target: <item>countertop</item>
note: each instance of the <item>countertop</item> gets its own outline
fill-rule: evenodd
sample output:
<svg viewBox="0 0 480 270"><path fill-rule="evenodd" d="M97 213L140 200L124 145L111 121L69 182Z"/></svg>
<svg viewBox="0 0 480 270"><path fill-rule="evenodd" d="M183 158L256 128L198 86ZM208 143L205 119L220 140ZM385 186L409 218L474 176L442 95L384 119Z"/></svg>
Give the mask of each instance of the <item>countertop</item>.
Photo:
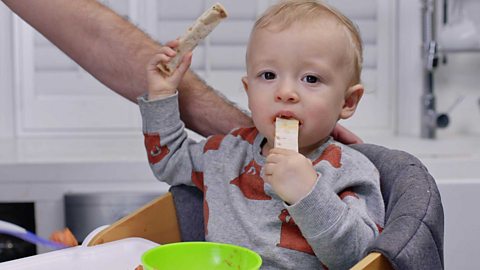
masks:
<svg viewBox="0 0 480 270"><path fill-rule="evenodd" d="M105 137L87 137L69 138L65 137L13 139L0 139L0 181L31 181L33 174L36 182L43 181L50 181L55 178L65 181L96 181L100 174L103 180L130 181L134 179L138 181L150 181L155 180L149 168L143 146L143 138L139 136Z"/></svg>

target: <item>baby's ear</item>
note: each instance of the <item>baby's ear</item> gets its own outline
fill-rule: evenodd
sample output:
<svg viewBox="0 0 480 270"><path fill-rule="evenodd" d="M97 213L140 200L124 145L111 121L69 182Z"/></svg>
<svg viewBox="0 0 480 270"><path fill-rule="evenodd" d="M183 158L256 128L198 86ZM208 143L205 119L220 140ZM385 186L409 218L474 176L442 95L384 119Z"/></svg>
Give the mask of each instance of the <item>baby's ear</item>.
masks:
<svg viewBox="0 0 480 270"><path fill-rule="evenodd" d="M354 113L360 100L363 95L364 91L364 87L360 84L356 84L348 89L345 94L345 99L344 103L340 116L341 119L347 119L351 117Z"/></svg>
<svg viewBox="0 0 480 270"><path fill-rule="evenodd" d="M248 83L247 76L243 76L241 80L245 91L248 91Z"/></svg>

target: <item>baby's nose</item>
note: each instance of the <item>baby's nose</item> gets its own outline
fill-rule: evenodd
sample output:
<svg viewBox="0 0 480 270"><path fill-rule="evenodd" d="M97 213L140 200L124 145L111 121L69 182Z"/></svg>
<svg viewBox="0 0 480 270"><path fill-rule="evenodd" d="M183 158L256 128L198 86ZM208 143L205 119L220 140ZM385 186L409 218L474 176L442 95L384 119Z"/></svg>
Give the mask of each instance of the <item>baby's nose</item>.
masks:
<svg viewBox="0 0 480 270"><path fill-rule="evenodd" d="M294 87L290 86L283 86L278 89L276 93L275 100L279 102L288 102L295 103L299 101L299 97L297 92Z"/></svg>

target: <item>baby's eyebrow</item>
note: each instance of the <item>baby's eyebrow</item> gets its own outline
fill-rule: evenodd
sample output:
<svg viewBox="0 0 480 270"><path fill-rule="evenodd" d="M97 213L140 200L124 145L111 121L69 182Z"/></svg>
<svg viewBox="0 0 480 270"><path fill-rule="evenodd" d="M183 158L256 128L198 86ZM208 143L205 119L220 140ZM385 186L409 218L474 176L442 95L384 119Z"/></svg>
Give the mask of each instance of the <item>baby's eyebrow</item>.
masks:
<svg viewBox="0 0 480 270"><path fill-rule="evenodd" d="M259 61L255 61L255 62L248 65L247 66L247 71L253 72L256 73L260 71L271 70L273 70L275 66L275 63L269 63L268 61L264 62Z"/></svg>
<svg viewBox="0 0 480 270"><path fill-rule="evenodd" d="M278 62L276 60L271 58L258 57L252 61L250 65L255 67L256 66L262 64L260 65L265 65L270 66L274 65Z"/></svg>
<svg viewBox="0 0 480 270"><path fill-rule="evenodd" d="M331 66L320 62L319 61L315 61L309 60L311 61L305 61L305 63L303 63L303 66L307 69L313 69L317 75L318 74L322 79L326 80L332 77L334 73Z"/></svg>

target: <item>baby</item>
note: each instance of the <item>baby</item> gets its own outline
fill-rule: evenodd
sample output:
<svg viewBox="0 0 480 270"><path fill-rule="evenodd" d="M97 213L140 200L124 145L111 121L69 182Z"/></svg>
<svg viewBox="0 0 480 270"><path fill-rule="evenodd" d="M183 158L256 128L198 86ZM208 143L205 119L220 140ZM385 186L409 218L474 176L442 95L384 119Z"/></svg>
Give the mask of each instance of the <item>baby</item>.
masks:
<svg viewBox="0 0 480 270"><path fill-rule="evenodd" d="M200 142L189 139L179 116L177 88L191 61L191 54L186 55L171 76L163 75L155 66L167 63L174 57L178 42L171 43L154 56L148 66L148 93L138 99L142 115L146 149L151 167L157 178L172 185L186 184L198 187L204 194L205 237L207 241L230 243L250 248L262 256L264 269L347 269L361 259L368 244L380 233L384 218L384 203L380 191L378 171L366 157L349 147L333 140L330 135L338 120L351 118L365 90L360 83L362 48L360 36L356 28L349 19L323 2L311 0L287 0L272 6L255 22L248 45L246 59L246 76L242 78L255 127L237 128L226 135L214 135ZM295 119L299 121L298 152L274 147L276 118Z"/></svg>

